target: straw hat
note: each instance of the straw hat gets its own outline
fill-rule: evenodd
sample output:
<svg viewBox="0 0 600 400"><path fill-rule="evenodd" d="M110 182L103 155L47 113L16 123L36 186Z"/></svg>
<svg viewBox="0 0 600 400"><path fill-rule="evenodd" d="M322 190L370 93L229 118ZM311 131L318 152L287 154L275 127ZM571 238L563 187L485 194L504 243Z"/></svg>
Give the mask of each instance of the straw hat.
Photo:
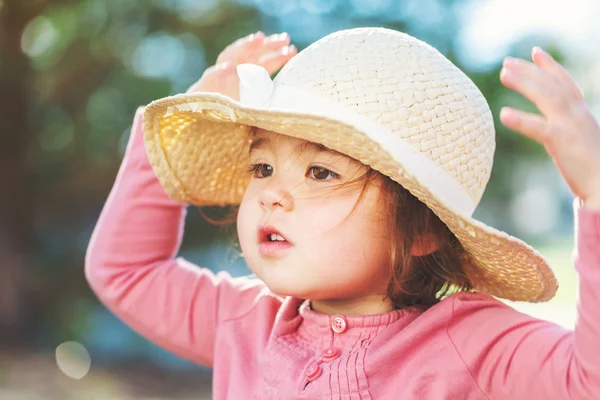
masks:
<svg viewBox="0 0 600 400"><path fill-rule="evenodd" d="M318 143L356 159L395 180L432 209L456 236L477 262L478 268L467 271L476 290L509 300L537 302L551 300L557 289L557 281L546 260L527 244L472 218L490 176L495 146L495 132L491 112L483 95L469 78L433 47L406 34L381 28L358 28L337 32L320 39L290 60L273 81L262 67L248 64L238 66L240 81L240 102L216 93L188 93L157 100L146 107L144 118L144 133L149 159L160 182L171 198L194 205L232 205L240 202L249 177L248 169L249 130L253 126Z"/></svg>

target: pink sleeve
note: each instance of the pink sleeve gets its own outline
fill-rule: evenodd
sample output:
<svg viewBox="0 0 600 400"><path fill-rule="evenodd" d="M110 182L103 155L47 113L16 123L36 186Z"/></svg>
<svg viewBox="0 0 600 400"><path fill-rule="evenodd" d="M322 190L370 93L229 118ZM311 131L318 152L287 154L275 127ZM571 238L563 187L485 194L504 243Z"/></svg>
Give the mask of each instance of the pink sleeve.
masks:
<svg viewBox="0 0 600 400"><path fill-rule="evenodd" d="M203 365L212 366L215 335L218 323L250 310L265 287L259 280L246 278L233 278L223 272L216 275L206 269L202 269L176 257L181 241L186 210L184 205L169 199L157 179L148 161L143 141L142 122L143 108L137 111L125 156L112 190L105 204L93 233L86 255L85 271L88 282L100 300L117 316L139 333L160 346L180 356Z"/></svg>
<svg viewBox="0 0 600 400"><path fill-rule="evenodd" d="M576 239L574 259L579 278L578 319L574 331L564 329L552 323L536 319L518 312L497 300L482 296L465 301L456 299L452 321L448 328L449 336L482 392L491 399L600 399L600 212L582 208L577 201L575 205Z"/></svg>

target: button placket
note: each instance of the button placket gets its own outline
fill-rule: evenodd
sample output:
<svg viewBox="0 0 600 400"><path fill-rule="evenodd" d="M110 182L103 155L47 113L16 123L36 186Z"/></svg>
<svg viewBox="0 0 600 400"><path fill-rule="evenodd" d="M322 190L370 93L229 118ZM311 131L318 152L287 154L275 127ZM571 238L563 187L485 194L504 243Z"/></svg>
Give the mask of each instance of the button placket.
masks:
<svg viewBox="0 0 600 400"><path fill-rule="evenodd" d="M341 354L339 349L333 346L335 339L335 335L344 333L348 328L348 320L342 315L335 315L330 317L329 324L332 333L330 340L329 347L322 351L321 356L317 361L310 364L304 373L304 380L301 389L302 391L306 390L307 386L318 379L324 372L324 370L321 364L330 362L338 358Z"/></svg>

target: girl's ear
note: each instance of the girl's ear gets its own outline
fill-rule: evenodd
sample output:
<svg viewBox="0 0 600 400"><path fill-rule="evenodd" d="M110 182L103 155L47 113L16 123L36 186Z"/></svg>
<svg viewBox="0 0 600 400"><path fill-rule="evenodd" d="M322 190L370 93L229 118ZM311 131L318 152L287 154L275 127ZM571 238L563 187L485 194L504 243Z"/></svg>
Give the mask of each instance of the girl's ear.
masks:
<svg viewBox="0 0 600 400"><path fill-rule="evenodd" d="M431 233L427 233L416 238L413 244L411 251L411 256L424 256L432 253L436 251L440 246L438 239L435 235Z"/></svg>

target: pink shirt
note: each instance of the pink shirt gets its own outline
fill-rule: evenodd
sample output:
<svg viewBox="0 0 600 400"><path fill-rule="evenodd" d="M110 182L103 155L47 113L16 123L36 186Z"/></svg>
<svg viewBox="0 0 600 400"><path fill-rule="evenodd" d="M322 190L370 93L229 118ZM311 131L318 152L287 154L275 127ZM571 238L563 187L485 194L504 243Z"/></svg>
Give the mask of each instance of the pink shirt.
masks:
<svg viewBox="0 0 600 400"><path fill-rule="evenodd" d="M138 110L124 161L92 237L86 259L86 276L95 293L108 308L143 336L179 356L214 369L213 398L218 399L490 399L600 399L600 212L575 206L576 235L575 266L580 276L577 324L574 332L523 314L485 294L463 293L450 296L426 311L410 308L379 315L336 317L312 312L307 301L295 298L282 298L272 293L257 279L232 277L224 272L214 274L176 257L182 236L186 207L167 198L151 169L144 149L141 128L141 110Z"/></svg>

